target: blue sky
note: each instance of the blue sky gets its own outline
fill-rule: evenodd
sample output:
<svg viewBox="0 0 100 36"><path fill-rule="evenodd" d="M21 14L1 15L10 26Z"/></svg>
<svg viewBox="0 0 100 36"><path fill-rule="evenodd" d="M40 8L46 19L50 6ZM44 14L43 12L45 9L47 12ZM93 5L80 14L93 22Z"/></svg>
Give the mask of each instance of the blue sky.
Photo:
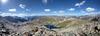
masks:
<svg viewBox="0 0 100 36"><path fill-rule="evenodd" d="M22 16L27 15L77 15L78 16L83 15L96 14L100 13L99 9L100 11L100 3L99 5L100 1L100 0L0 0L0 14L3 15L8 14L9 15L14 14L12 15L17 15L21 16L24 15Z"/></svg>

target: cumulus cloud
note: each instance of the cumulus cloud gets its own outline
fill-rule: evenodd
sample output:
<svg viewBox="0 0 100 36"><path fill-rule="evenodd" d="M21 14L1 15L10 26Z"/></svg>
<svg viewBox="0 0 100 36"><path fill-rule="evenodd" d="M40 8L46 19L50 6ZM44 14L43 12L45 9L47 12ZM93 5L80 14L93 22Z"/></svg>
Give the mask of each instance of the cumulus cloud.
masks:
<svg viewBox="0 0 100 36"><path fill-rule="evenodd" d="M26 11L30 11L30 9L26 9Z"/></svg>
<svg viewBox="0 0 100 36"><path fill-rule="evenodd" d="M83 1L79 3L74 4L76 5L74 6L78 6L79 7L85 3L87 1Z"/></svg>
<svg viewBox="0 0 100 36"><path fill-rule="evenodd" d="M53 11L49 13L56 14L65 14L65 11L63 10L59 10L57 11Z"/></svg>
<svg viewBox="0 0 100 36"><path fill-rule="evenodd" d="M86 8L87 13L88 12L92 12L95 11L95 8L88 7L89 8Z"/></svg>
<svg viewBox="0 0 100 36"><path fill-rule="evenodd" d="M59 13L65 13L65 11L63 10L59 10L58 14Z"/></svg>
<svg viewBox="0 0 100 36"><path fill-rule="evenodd" d="M19 4L19 7L23 9L25 9L26 5L22 4Z"/></svg>
<svg viewBox="0 0 100 36"><path fill-rule="evenodd" d="M50 12L52 10L48 9L44 9L45 12Z"/></svg>
<svg viewBox="0 0 100 36"><path fill-rule="evenodd" d="M64 10L60 10L52 12L53 15L62 16L64 16L66 14Z"/></svg>
<svg viewBox="0 0 100 36"><path fill-rule="evenodd" d="M67 9L70 11L75 11L75 8L69 8L71 9Z"/></svg>
<svg viewBox="0 0 100 36"><path fill-rule="evenodd" d="M9 9L8 11L12 12L16 12L16 9Z"/></svg>
<svg viewBox="0 0 100 36"><path fill-rule="evenodd" d="M20 16L18 17L28 16L28 14L22 13L0 13L1 16Z"/></svg>

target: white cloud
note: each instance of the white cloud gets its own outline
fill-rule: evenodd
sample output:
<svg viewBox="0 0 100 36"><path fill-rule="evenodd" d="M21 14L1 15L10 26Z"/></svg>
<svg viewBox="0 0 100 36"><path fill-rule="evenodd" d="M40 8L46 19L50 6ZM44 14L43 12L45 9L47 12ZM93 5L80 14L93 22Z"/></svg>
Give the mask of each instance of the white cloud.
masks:
<svg viewBox="0 0 100 36"><path fill-rule="evenodd" d="M28 14L22 13L0 13L1 16L20 16L18 17L28 16Z"/></svg>
<svg viewBox="0 0 100 36"><path fill-rule="evenodd" d="M59 11L55 11L51 14L58 16L64 16L66 14L64 10L57 10Z"/></svg>
<svg viewBox="0 0 100 36"><path fill-rule="evenodd" d="M47 4L48 2L48 0L42 0L43 3Z"/></svg>
<svg viewBox="0 0 100 36"><path fill-rule="evenodd" d="M83 1L79 3L74 4L76 5L74 6L78 6L79 7L85 3L87 1Z"/></svg>
<svg viewBox="0 0 100 36"><path fill-rule="evenodd" d="M26 9L26 11L30 11L30 9Z"/></svg>
<svg viewBox="0 0 100 36"><path fill-rule="evenodd" d="M16 9L9 9L8 11L12 12L16 12Z"/></svg>
<svg viewBox="0 0 100 36"><path fill-rule="evenodd" d="M48 9L44 9L45 12L50 12L52 10Z"/></svg>
<svg viewBox="0 0 100 36"><path fill-rule="evenodd" d="M65 13L65 11L63 10L61 10L57 13Z"/></svg>
<svg viewBox="0 0 100 36"><path fill-rule="evenodd" d="M54 14L59 13L57 11L53 11Z"/></svg>
<svg viewBox="0 0 100 36"><path fill-rule="evenodd" d="M92 12L95 11L95 8L88 7L89 8L86 8L87 13L88 12Z"/></svg>
<svg viewBox="0 0 100 36"><path fill-rule="evenodd" d="M75 8L70 8L69 11L75 11Z"/></svg>
<svg viewBox="0 0 100 36"><path fill-rule="evenodd" d="M80 3L76 3L75 6L80 6Z"/></svg>
<svg viewBox="0 0 100 36"><path fill-rule="evenodd" d="M19 7L23 9L25 9L26 5L22 4L19 4Z"/></svg>

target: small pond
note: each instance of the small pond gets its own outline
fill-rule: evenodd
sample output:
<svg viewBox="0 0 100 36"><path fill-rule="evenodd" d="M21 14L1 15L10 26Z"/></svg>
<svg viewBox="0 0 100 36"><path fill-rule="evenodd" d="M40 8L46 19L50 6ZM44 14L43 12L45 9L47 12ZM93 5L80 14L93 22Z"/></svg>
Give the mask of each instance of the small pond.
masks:
<svg viewBox="0 0 100 36"><path fill-rule="evenodd" d="M44 26L50 29L55 29L59 27L56 26L51 24L48 24Z"/></svg>

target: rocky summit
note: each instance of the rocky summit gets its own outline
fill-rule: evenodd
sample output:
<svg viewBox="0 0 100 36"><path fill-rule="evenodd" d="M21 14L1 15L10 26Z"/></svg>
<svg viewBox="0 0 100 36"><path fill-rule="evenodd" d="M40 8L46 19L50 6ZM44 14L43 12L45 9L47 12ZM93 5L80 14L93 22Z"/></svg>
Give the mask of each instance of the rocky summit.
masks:
<svg viewBox="0 0 100 36"><path fill-rule="evenodd" d="M6 17L7 16L3 17L1 15L0 20L1 18L0 23L0 36L100 36L100 16L96 15L97 16L82 16L74 17L76 16L72 17L74 16L67 17L63 16L40 16L36 17L36 15L34 19L34 16L32 17L33 16L29 17L17 17L17 18L8 16ZM11 21L10 18L13 18ZM30 18L32 19L27 19ZM13 19L13 23L12 21ZM10 19L7 19L8 18Z"/></svg>

